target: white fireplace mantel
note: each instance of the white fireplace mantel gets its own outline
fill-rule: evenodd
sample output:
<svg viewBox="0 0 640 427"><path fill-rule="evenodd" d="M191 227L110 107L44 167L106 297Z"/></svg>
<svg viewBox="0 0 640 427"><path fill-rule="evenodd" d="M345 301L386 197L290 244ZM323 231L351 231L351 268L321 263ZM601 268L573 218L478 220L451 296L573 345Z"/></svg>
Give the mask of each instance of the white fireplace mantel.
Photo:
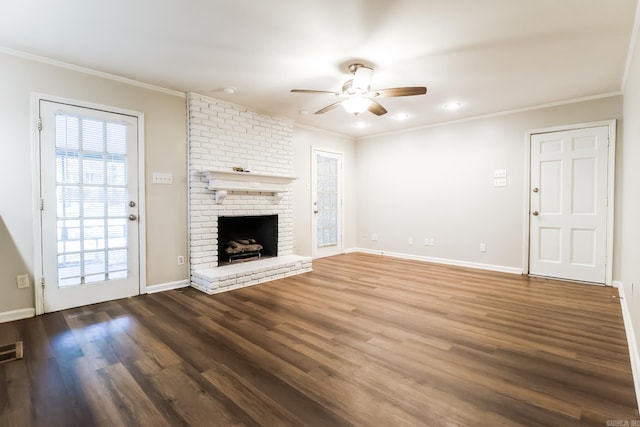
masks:
<svg viewBox="0 0 640 427"><path fill-rule="evenodd" d="M229 192L254 192L269 193L273 195L274 202L278 203L283 198L283 193L287 191L287 185L298 178L289 176L248 172L240 172L224 170L204 170L200 172L208 181L207 189L215 191L215 200L217 204L221 204Z"/></svg>

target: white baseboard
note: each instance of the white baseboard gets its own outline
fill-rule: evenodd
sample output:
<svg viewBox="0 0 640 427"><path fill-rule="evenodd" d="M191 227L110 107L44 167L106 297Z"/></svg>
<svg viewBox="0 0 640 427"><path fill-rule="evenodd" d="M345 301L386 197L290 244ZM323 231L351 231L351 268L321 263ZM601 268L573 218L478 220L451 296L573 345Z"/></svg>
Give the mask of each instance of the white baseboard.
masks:
<svg viewBox="0 0 640 427"><path fill-rule="evenodd" d="M151 294L154 293L167 291L169 290L182 288L190 286L190 283L188 279L184 280L159 284L148 286L146 288L147 294Z"/></svg>
<svg viewBox="0 0 640 427"><path fill-rule="evenodd" d="M0 323L2 323L14 321L34 317L35 315L35 308L28 308L26 309L22 309L4 312L0 312Z"/></svg>
<svg viewBox="0 0 640 427"><path fill-rule="evenodd" d="M364 251L364 249L358 248L347 248L349 249L345 249L344 252L346 254L362 252Z"/></svg>
<svg viewBox="0 0 640 427"><path fill-rule="evenodd" d="M387 256L404 259L456 266L500 272L523 275L522 269L513 267L485 264L480 263L457 260L438 258L402 253L384 251L361 248L350 248L345 251L345 253L356 253L356 252Z"/></svg>
<svg viewBox="0 0 640 427"><path fill-rule="evenodd" d="M638 407L640 409L640 354L631 316L629 309L630 300L625 294L624 286L622 286L622 282L616 281L612 285L618 288L619 295L621 299L621 305L626 334L629 350L634 385Z"/></svg>

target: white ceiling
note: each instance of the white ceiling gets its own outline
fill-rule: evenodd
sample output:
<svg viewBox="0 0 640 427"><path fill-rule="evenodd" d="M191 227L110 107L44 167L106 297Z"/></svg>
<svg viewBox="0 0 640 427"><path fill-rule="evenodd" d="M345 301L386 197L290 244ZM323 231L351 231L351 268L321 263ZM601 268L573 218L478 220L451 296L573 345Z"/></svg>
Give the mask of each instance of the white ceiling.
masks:
<svg viewBox="0 0 640 427"><path fill-rule="evenodd" d="M348 135L362 136L555 102L618 92L621 88L635 16L637 0L225 0L18 0L0 0L0 46L35 54L183 92L195 92L249 107L258 111L292 118L300 123ZM354 127L356 119L339 107L321 116L312 113L336 100L333 95L291 94L290 88L338 91L350 75L345 67L355 59L376 68L371 87L377 89L401 86L428 86L429 92L424 96L380 99L390 114L378 117L366 111L358 119L368 126L361 130ZM461 101L465 107L455 112L443 110L442 105L451 100ZM391 116L401 111L411 116L402 123ZM229 85L239 90L233 96L220 90ZM299 110L308 110L310 115L300 115Z"/></svg>

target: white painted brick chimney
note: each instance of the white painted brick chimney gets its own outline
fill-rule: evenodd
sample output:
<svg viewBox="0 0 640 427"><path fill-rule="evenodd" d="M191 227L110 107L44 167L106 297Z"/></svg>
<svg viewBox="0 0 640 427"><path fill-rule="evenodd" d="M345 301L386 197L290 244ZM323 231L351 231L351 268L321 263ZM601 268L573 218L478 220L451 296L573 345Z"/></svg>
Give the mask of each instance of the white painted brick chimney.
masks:
<svg viewBox="0 0 640 427"><path fill-rule="evenodd" d="M293 196L290 186L278 203L274 202L270 194L255 192L230 192L221 204L215 204L214 191L207 189L208 181L200 172L214 169L231 171L233 167L242 167L254 173L288 176L293 175L293 121L252 112L245 108L200 95L190 93L187 98L189 118L189 198L190 258L193 286L207 293L213 293L263 282L288 275L302 273L311 269L311 258L293 256ZM222 216L267 215L278 214L278 260L253 261L227 267L218 267L218 242L217 217Z"/></svg>

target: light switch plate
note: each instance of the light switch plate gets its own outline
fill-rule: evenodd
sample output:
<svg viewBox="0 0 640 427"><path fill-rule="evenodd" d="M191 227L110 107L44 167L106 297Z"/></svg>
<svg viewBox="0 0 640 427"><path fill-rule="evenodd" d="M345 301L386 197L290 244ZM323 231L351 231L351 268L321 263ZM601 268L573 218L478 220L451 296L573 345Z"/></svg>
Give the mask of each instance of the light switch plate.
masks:
<svg viewBox="0 0 640 427"><path fill-rule="evenodd" d="M506 187L507 185L507 179L505 178L494 178L494 187Z"/></svg>
<svg viewBox="0 0 640 427"><path fill-rule="evenodd" d="M494 170L493 177L496 178L502 178L507 177L507 173L506 169L497 169L499 170Z"/></svg>
<svg viewBox="0 0 640 427"><path fill-rule="evenodd" d="M169 185L173 183L173 175L170 173L156 173L158 172L152 174L152 180L153 184L158 184Z"/></svg>

